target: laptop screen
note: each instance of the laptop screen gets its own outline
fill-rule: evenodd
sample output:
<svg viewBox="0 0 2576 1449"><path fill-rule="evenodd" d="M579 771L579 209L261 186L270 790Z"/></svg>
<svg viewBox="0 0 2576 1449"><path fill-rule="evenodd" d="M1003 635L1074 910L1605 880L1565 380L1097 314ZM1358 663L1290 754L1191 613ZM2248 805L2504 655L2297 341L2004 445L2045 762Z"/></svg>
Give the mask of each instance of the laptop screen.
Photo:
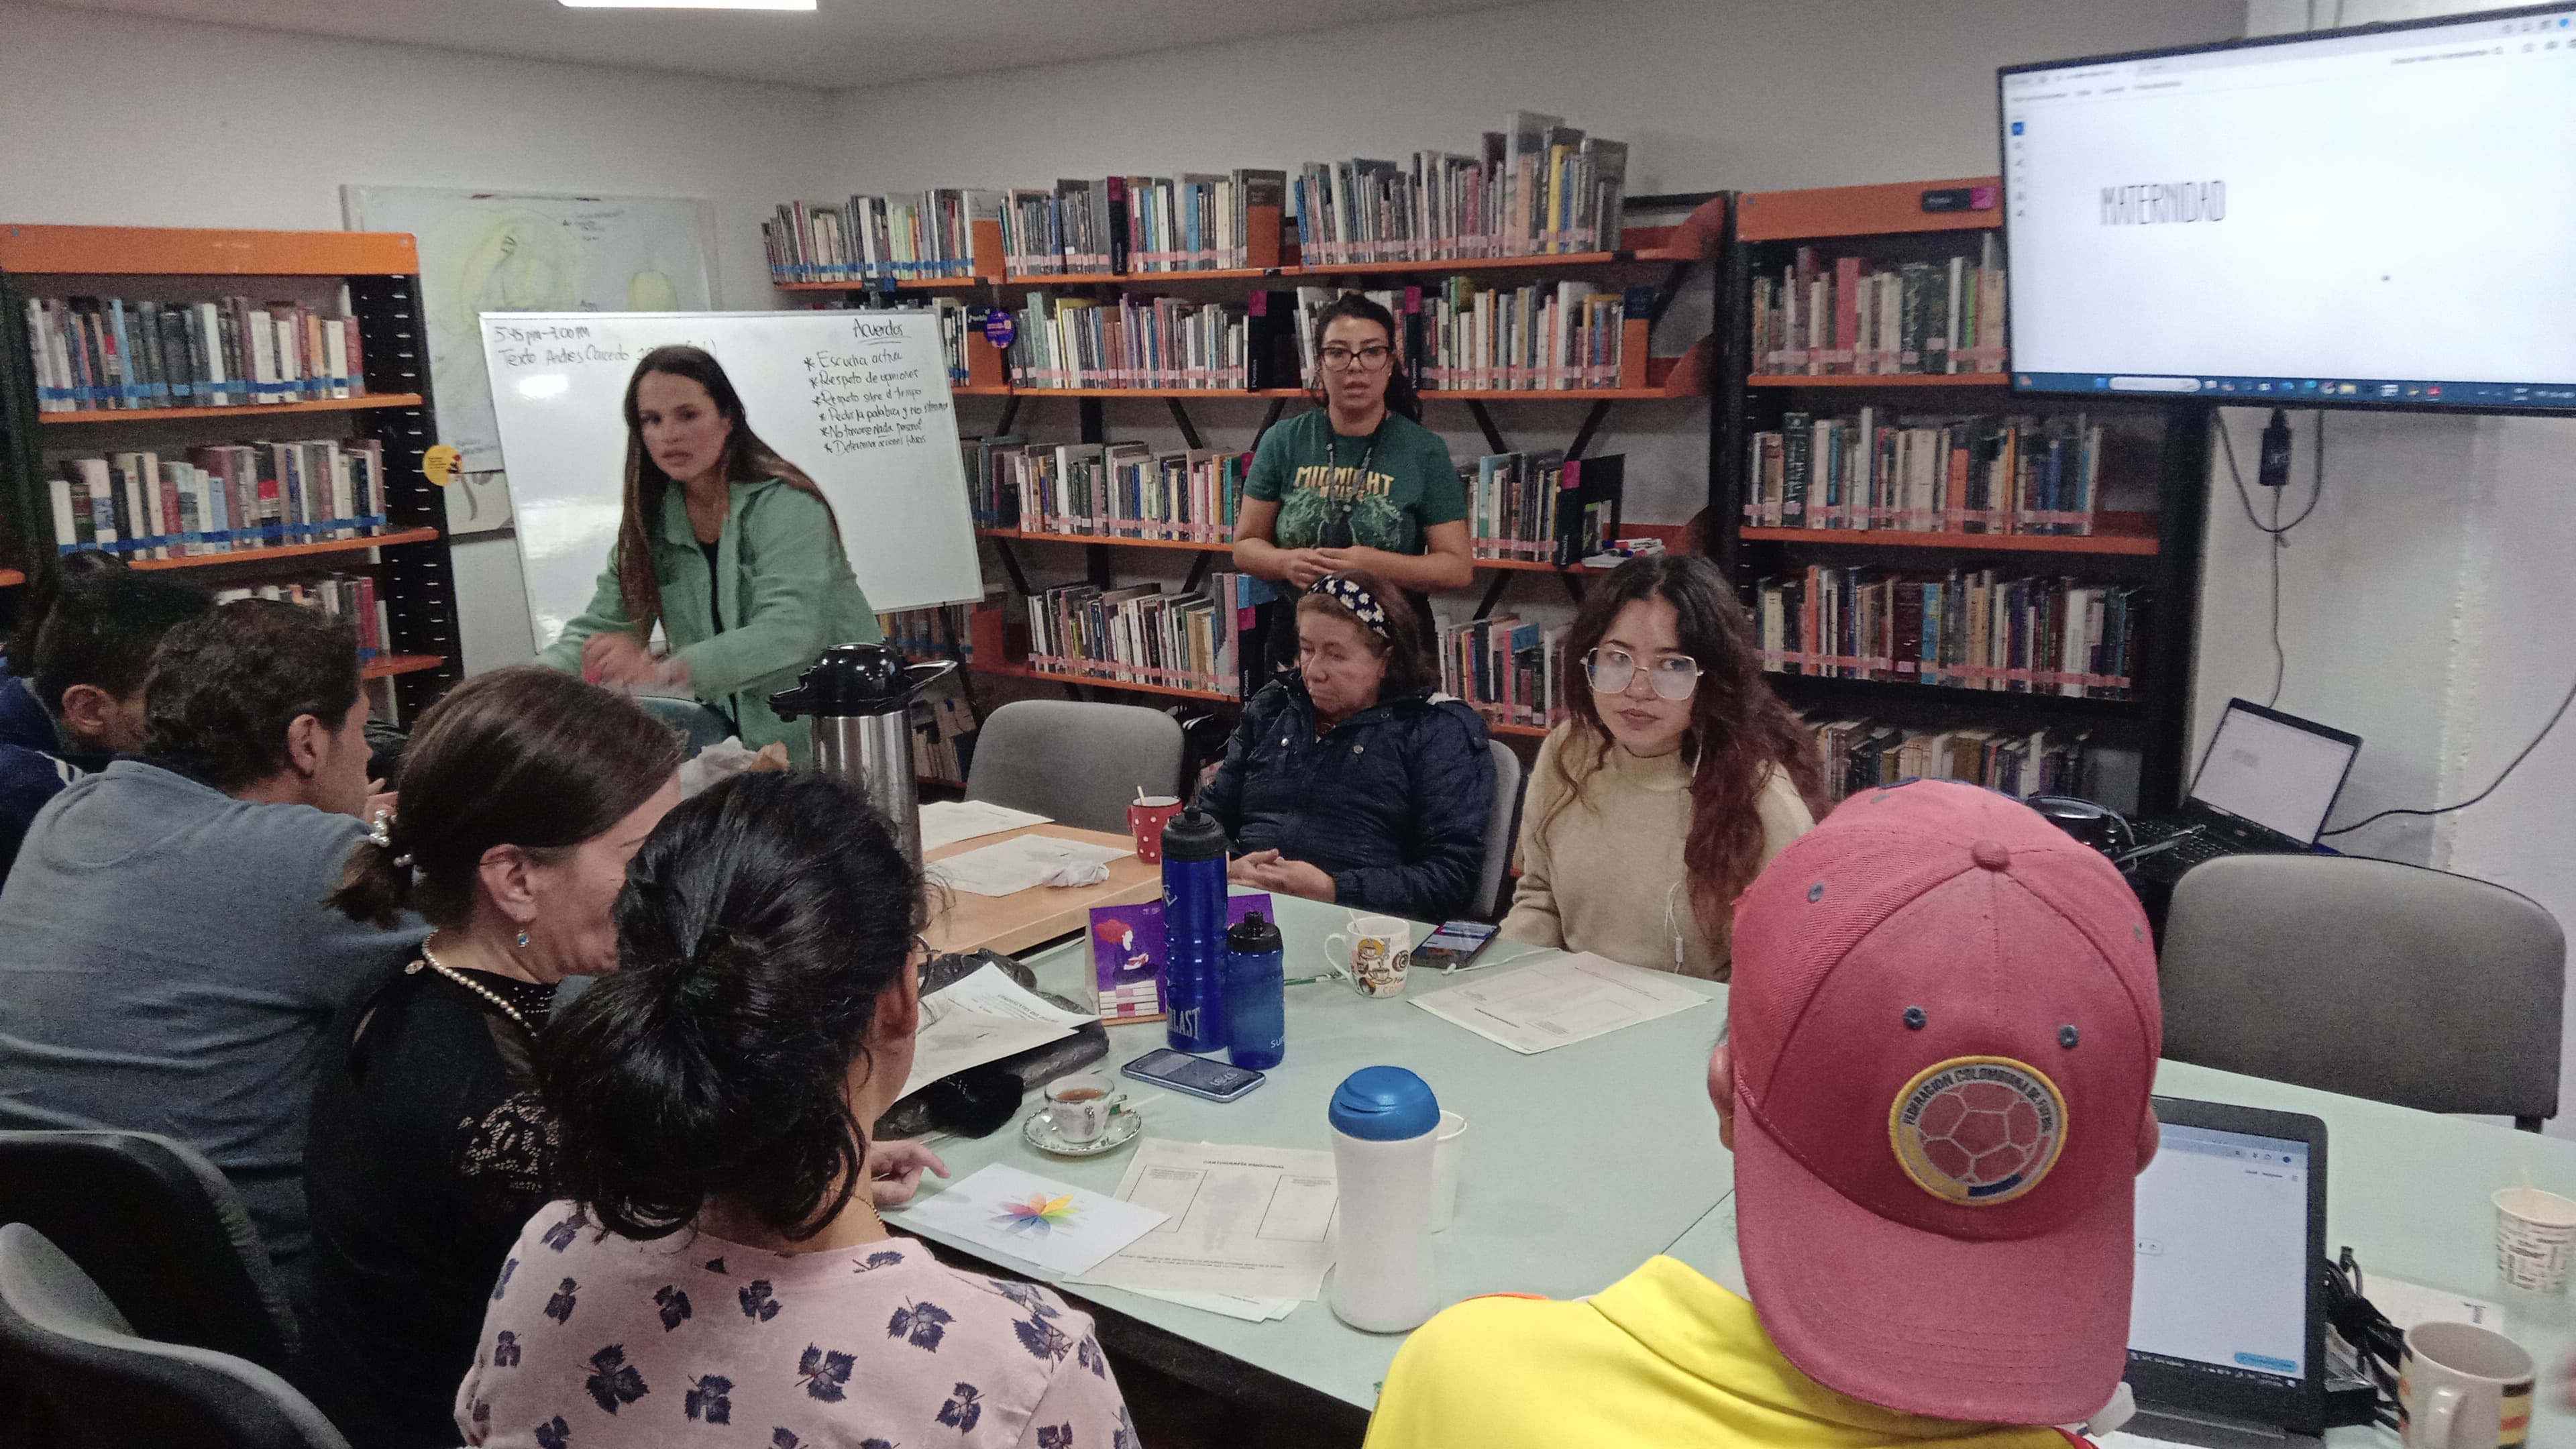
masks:
<svg viewBox="0 0 2576 1449"><path fill-rule="evenodd" d="M2135 1271L2129 1349L2135 1357L2289 1388L2306 1377L2310 1210L2309 1153L2307 1142L2168 1122L2162 1125L2158 1155L2137 1183Z"/></svg>
<svg viewBox="0 0 2576 1449"><path fill-rule="evenodd" d="M2353 737L2307 728L2283 716L2257 711L2240 701L2231 703L2220 723L2192 787L2191 799L2305 844L2313 842L2336 798L2359 743Z"/></svg>

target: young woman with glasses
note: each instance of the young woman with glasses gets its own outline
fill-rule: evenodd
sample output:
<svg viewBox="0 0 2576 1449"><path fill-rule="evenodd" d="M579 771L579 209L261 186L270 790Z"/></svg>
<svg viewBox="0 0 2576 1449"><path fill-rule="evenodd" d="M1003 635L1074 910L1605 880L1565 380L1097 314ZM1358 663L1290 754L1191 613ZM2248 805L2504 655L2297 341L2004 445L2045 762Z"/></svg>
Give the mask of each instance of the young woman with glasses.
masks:
<svg viewBox="0 0 2576 1449"><path fill-rule="evenodd" d="M1465 494L1444 441L1419 423L1419 400L1403 376L1393 315L1357 293L1346 293L1316 317L1318 375L1308 381L1318 407L1269 429L1260 441L1245 487L1233 547L1239 568L1301 590L1328 574L1362 569L1405 591L1465 589L1473 577Z"/></svg>
<svg viewBox="0 0 2576 1449"><path fill-rule="evenodd" d="M1632 964L1721 980L1728 978L1731 903L1769 860L1810 827L1823 801L1814 735L1764 683L1745 612L1713 561L1694 556L1633 559L1586 599L1567 638L1564 656L1572 718L1544 741L1526 794L1519 848L1522 873L1501 933L1507 938L1587 951Z"/></svg>

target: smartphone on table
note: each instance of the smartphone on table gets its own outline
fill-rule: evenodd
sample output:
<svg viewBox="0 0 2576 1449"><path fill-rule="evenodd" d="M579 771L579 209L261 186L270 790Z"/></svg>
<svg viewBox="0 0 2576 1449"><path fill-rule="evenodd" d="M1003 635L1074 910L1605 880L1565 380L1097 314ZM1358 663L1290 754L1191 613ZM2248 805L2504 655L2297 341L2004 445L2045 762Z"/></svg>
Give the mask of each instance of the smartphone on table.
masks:
<svg viewBox="0 0 2576 1449"><path fill-rule="evenodd" d="M1219 1103L1234 1101L1263 1084L1265 1074L1162 1047L1142 1055L1120 1069L1125 1076Z"/></svg>
<svg viewBox="0 0 2576 1449"><path fill-rule="evenodd" d="M1497 936L1499 926L1468 920L1453 920L1443 924L1412 952L1412 964L1418 968L1435 968L1452 972L1473 963Z"/></svg>

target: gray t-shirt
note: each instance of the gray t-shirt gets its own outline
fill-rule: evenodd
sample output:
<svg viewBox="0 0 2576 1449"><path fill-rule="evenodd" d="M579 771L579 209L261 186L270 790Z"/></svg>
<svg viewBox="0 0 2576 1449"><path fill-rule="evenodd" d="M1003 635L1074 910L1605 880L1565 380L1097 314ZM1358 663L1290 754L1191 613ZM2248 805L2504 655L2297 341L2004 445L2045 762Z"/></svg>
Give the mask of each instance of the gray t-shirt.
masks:
<svg viewBox="0 0 2576 1449"><path fill-rule="evenodd" d="M0 897L0 1126L158 1132L192 1144L231 1178L274 1256L291 1259L307 1244L301 1164L318 1040L339 1001L362 971L423 928L387 933L354 922L321 904L366 828L355 819L302 806L242 802L179 774L139 760L121 760L63 790L35 819Z"/></svg>

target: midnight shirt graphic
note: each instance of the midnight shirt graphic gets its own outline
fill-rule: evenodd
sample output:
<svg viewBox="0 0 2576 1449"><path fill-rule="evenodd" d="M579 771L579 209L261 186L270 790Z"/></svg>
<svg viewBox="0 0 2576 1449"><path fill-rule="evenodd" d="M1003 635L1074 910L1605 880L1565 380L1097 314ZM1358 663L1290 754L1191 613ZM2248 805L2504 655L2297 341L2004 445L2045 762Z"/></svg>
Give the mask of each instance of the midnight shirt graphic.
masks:
<svg viewBox="0 0 2576 1449"><path fill-rule="evenodd" d="M1280 504L1273 537L1282 549L1325 547L1326 531L1336 517L1347 518L1352 544L1408 555L1422 554L1427 527L1466 518L1466 500L1446 443L1436 434L1400 414L1388 413L1373 446L1367 437L1335 437L1327 410L1318 408L1276 425L1263 436L1245 485L1246 498Z"/></svg>

